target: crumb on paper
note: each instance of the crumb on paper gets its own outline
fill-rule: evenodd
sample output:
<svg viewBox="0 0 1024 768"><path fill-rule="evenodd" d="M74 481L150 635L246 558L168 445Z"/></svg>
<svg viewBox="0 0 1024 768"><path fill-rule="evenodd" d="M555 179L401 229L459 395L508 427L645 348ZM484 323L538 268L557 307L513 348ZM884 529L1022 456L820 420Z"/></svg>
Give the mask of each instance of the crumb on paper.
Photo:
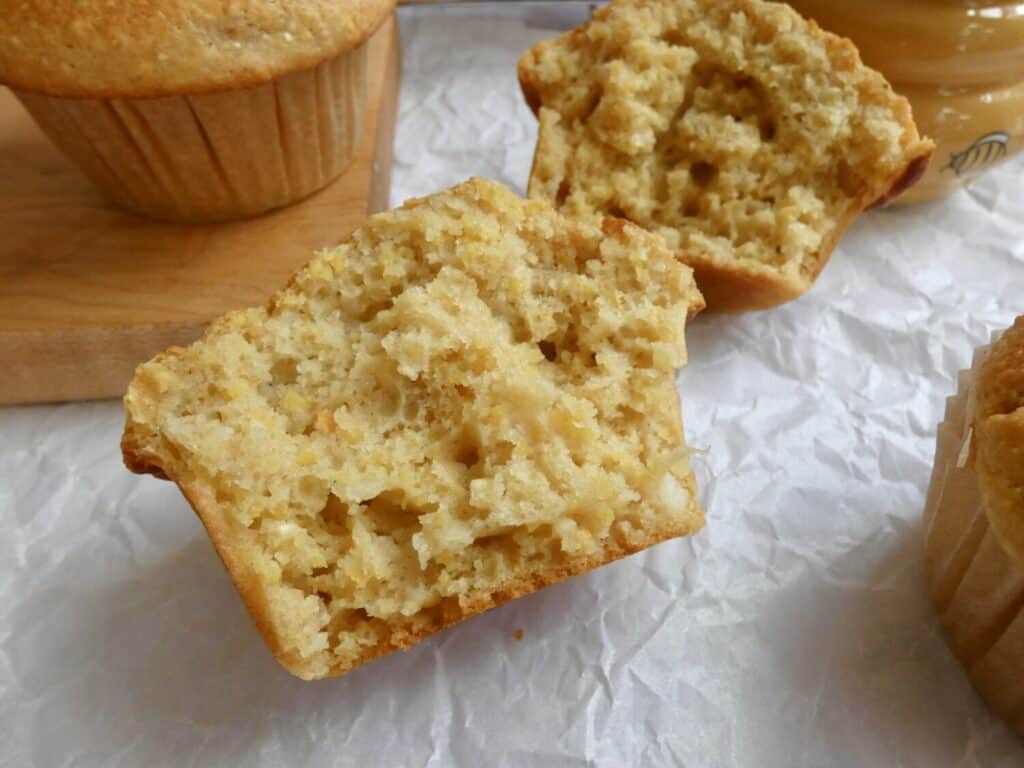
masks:
<svg viewBox="0 0 1024 768"><path fill-rule="evenodd" d="M518 640L522 640L524 633L522 629L516 629L513 633L514 638L518 641Z"/></svg>

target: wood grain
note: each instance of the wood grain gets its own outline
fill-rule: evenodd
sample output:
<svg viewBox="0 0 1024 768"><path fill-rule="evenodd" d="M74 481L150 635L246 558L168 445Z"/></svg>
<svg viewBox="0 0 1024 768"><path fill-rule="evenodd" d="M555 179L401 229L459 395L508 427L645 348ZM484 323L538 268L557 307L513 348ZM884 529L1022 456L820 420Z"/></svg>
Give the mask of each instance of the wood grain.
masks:
<svg viewBox="0 0 1024 768"><path fill-rule="evenodd" d="M388 206L400 63L397 24L392 17L371 40L371 84L365 133L351 167L335 183L296 205L254 219L215 226L183 226L143 219L115 208L48 142L9 91L0 92L0 366L0 404L61 401L121 396L137 364L170 345L192 342L211 319L229 310L262 303L320 248L338 242L369 214Z"/></svg>

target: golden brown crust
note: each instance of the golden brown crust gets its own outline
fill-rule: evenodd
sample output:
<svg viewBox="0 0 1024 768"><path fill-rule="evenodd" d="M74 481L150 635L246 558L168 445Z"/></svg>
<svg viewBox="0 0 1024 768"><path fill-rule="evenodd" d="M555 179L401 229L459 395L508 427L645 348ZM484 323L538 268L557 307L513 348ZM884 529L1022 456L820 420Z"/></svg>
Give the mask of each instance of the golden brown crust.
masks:
<svg viewBox="0 0 1024 768"><path fill-rule="evenodd" d="M911 159L904 170L896 176L895 180L889 183L888 190L871 204L869 208L883 207L897 198L913 186L924 176L934 151L934 146L923 145L919 149L919 154Z"/></svg>
<svg viewBox="0 0 1024 768"><path fill-rule="evenodd" d="M239 537L246 535L246 529L229 524L230 519L216 503L212 493L200 484L175 481L206 530L219 556L241 597L251 618L264 640L281 664L294 674L301 676L302 661L297 655L286 650L274 630L267 601L267 596L250 561L238 547Z"/></svg>
<svg viewBox="0 0 1024 768"><path fill-rule="evenodd" d="M374 647L350 664L333 668L328 676L341 675L355 667L398 650L407 650L420 641L449 627L512 600L531 594L544 588L611 563L667 540L692 533L687 529L662 531L642 539L636 540L626 548L612 541L599 555L571 560L563 566L543 573L531 574L491 592L478 592L470 595L469 600L452 610L442 613L427 626L419 626L412 630L407 629L400 624L392 625L392 641Z"/></svg>
<svg viewBox="0 0 1024 768"><path fill-rule="evenodd" d="M998 338L993 345L979 375L977 399L977 417L982 420L997 415L1007 415L1012 414L1024 405L1024 315L1022 315L1005 331Z"/></svg>
<svg viewBox="0 0 1024 768"><path fill-rule="evenodd" d="M118 3L71 0L28 0L5 4L0 15L0 83L22 90L62 97L89 98L140 98L230 90L258 85L288 73L307 69L365 42L394 9L395 0L359 0L282 3L254 0L228 3L181 0L127 0Z"/></svg>
<svg viewBox="0 0 1024 768"><path fill-rule="evenodd" d="M540 81L535 75L535 71L530 62L538 56L543 48L551 44L553 40L546 40L537 43L517 61L517 72L520 89L526 103L536 117L542 105L540 94Z"/></svg>
<svg viewBox="0 0 1024 768"><path fill-rule="evenodd" d="M772 308L797 298L809 289L812 283L790 275L784 275L764 266L723 262L701 253L682 253L677 257L694 270L694 275L707 304L714 312L735 313Z"/></svg>
<svg viewBox="0 0 1024 768"><path fill-rule="evenodd" d="M993 344L989 357L982 366L977 385L977 412L974 423L974 460L980 486L990 524L1004 546L1019 562L1024 563L1024 315Z"/></svg>

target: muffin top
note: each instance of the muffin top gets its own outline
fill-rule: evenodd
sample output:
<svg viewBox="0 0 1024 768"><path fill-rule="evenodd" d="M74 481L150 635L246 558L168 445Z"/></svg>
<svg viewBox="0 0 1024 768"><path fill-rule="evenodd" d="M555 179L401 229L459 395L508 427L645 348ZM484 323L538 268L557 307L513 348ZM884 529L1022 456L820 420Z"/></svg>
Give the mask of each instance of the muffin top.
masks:
<svg viewBox="0 0 1024 768"><path fill-rule="evenodd" d="M0 5L0 82L19 89L56 96L87 98L139 98L218 91L257 85L289 72L311 68L326 59L362 44L394 8L395 0L306 0L287 2L280 0L11 0Z"/></svg>
<svg viewBox="0 0 1024 768"><path fill-rule="evenodd" d="M974 458L980 487L990 524L1007 550L1024 563L1024 315L995 342L983 365L977 382L974 427Z"/></svg>

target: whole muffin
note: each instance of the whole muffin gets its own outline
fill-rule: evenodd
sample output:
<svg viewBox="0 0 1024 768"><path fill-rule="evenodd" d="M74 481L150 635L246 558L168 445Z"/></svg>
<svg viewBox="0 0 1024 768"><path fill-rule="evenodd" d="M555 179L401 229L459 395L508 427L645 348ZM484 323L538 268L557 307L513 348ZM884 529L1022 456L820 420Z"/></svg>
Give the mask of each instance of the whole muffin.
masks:
<svg viewBox="0 0 1024 768"><path fill-rule="evenodd" d="M1024 315L991 346L977 350L972 370L961 374L958 394L948 401L945 420L939 427L935 467L926 508L926 565L929 590L946 629L950 646L991 708L1020 733L1024 735Z"/></svg>
<svg viewBox="0 0 1024 768"><path fill-rule="evenodd" d="M47 135L114 201L137 212L170 220L211 221L251 216L301 199L335 179L349 164L362 131L367 79L367 40L394 8L394 0L308 0L286 3L269 0L121 0L26 0L4 4L0 19L0 83L9 85Z"/></svg>

